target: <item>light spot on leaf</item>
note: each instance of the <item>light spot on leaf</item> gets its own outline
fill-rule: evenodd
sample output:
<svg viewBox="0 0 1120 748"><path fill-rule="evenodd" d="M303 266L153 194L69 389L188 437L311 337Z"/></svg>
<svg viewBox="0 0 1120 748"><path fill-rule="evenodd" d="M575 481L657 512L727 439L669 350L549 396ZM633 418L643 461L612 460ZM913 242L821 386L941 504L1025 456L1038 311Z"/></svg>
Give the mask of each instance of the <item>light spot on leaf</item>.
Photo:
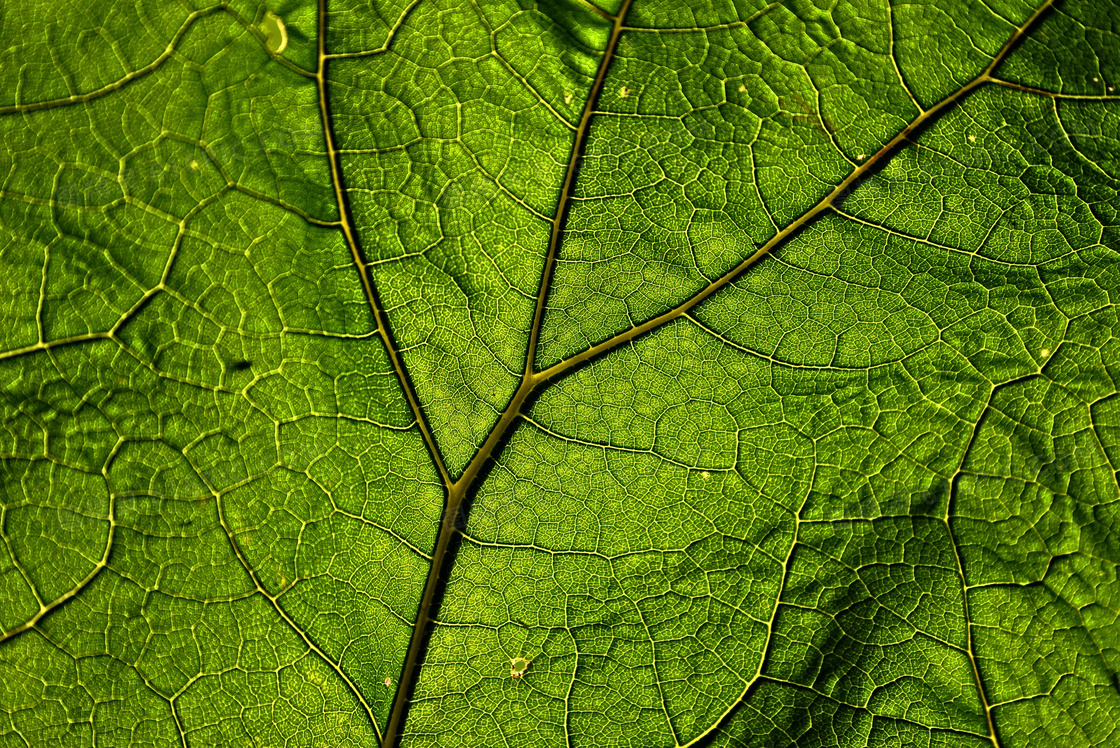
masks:
<svg viewBox="0 0 1120 748"><path fill-rule="evenodd" d="M511 677L517 679L521 678L528 669L531 663L531 660L521 657L511 659Z"/></svg>
<svg viewBox="0 0 1120 748"><path fill-rule="evenodd" d="M288 35L285 23L280 17L271 11L267 11L260 25L261 29L264 33L266 38L266 46L271 53L278 54L283 53L288 44Z"/></svg>

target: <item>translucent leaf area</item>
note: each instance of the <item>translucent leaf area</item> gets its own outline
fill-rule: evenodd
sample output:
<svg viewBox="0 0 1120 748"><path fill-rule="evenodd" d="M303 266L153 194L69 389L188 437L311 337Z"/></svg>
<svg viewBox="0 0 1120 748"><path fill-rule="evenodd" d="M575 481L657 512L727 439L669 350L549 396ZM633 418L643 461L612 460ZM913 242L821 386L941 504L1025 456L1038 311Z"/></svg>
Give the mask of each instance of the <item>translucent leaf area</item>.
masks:
<svg viewBox="0 0 1120 748"><path fill-rule="evenodd" d="M975 746L981 748L1120 745L1120 12L1116 0L712 0L150 0L97 5L31 0L0 6L0 748L157 746L575 748Z"/></svg>

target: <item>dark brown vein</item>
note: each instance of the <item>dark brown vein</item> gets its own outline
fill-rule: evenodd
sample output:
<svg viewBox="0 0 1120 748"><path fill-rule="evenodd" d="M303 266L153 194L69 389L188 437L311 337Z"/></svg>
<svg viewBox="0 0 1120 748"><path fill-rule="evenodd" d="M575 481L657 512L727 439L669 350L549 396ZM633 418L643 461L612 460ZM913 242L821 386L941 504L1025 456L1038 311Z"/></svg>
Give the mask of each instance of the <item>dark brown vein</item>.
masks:
<svg viewBox="0 0 1120 748"><path fill-rule="evenodd" d="M560 245L580 162L586 147L594 109L621 36L624 20L633 0L624 0L617 16L612 18L612 31L579 121L561 192L553 218L548 251L541 278L521 383L482 446L456 481L450 484L436 545L405 662L394 699L392 712L385 733L383 748L394 746L398 740L416 670L426 639L433 599L440 584L440 575L463 500L476 481L484 464L519 415L527 397L541 381L535 372L534 361L547 295Z"/></svg>
<svg viewBox="0 0 1120 748"><path fill-rule="evenodd" d="M318 65L314 76L317 86L321 117L334 191L339 213L340 224L354 263L358 270L366 298L377 325L377 329L426 446L445 486L449 488L452 482L406 371L402 358L393 340L386 316L372 283L368 263L360 247L349 210L342 181L341 157L335 142L328 101L327 74L330 56L326 52L327 17L326 10L326 0L318 0Z"/></svg>
<svg viewBox="0 0 1120 748"><path fill-rule="evenodd" d="M332 179L342 229L381 337L426 446L448 492L437 542L383 744L391 747L399 738L407 700L424 644L432 604L461 504L480 476L482 468L520 416L529 395L547 383L555 382L592 358L614 350L681 317L730 284L835 203L843 199L859 180L905 145L910 135L938 117L981 85L991 83L1034 94L1066 98L1099 99L1115 97L1065 96L993 78L992 73L1053 2L1048 0L1016 31L983 72L930 109L923 112L881 149L857 167L838 186L734 268L673 309L606 340L541 372L535 369L536 354L546 306L581 161L587 145L593 113L624 28L623 24L632 0L625 0L613 23L612 32L575 133L575 138L552 224L548 248L537 297L521 383L486 440L457 481L451 480L392 337L386 316L376 294L348 207L342 182L341 156L335 144L327 92L327 70L330 57L354 56L326 54L326 0L318 0L318 62L315 76ZM147 65L93 91L59 99L0 107L0 115L37 111L90 101L112 92L153 71L170 58L193 22L224 7L219 6L191 13L160 56ZM106 566L113 539L113 510L111 506L109 537L100 562L75 589L41 609L29 622L0 635L0 642L35 626L45 615L76 595ZM222 524L238 557L255 585L314 652L334 666L295 624L259 582L222 518ZM966 588L964 616L969 627L969 651L993 746L999 745L972 648ZM45 343L2 354L0 358L83 340L112 337L112 332ZM385 51L407 14L417 5L414 1L397 22L383 47L365 55ZM335 667L359 699L377 730L377 724L357 688ZM964 575L958 551L958 571L964 584ZM760 678L765 653L753 680ZM952 536L947 506L946 524ZM776 601L771 627L778 610Z"/></svg>
<svg viewBox="0 0 1120 748"><path fill-rule="evenodd" d="M556 259L561 242L581 160L585 152L595 105L600 95L605 78L623 30L622 21L628 13L632 0L625 0L613 25L612 32L590 92L585 103L576 132L575 142L570 155L558 203L553 217L547 255L539 287L526 357L524 378L531 378L535 371L536 352L542 325L548 291L550 287Z"/></svg>
<svg viewBox="0 0 1120 748"><path fill-rule="evenodd" d="M991 75L1021 38L1051 6L1054 0L1047 0L1016 31L979 75L910 122L902 131L853 170L842 182L734 268L676 307L539 372L535 368L535 358L549 290L564 231L580 163L585 150L595 106L624 28L624 21L632 0L626 0L613 22L612 32L581 117L553 221L526 353L525 368L519 386L487 438L457 480L450 479L429 432L397 351L393 347L384 315L378 305L345 207L339 154L333 141L326 96L325 3L320 0L319 67L316 75L336 195L343 216L342 227L357 265L362 271L362 279L395 369L447 488L447 497L431 564L382 745L391 748L399 740L410 693L431 621L431 609L462 504L481 474L483 468L518 419L528 399L542 384L555 382L589 360L613 350L678 319L731 283L820 215L845 198L864 176L884 163L917 132L982 85L997 82Z"/></svg>
<svg viewBox="0 0 1120 748"><path fill-rule="evenodd" d="M731 270L676 307L643 323L618 334L535 375L537 383L553 380L583 363L632 341L681 317L710 297L736 280L748 269L769 254L821 214L832 209L833 203L842 201L865 175L886 161L889 156L906 143L910 135L938 118L960 100L981 86L994 81L991 74L1020 39L1052 5L1055 0L1047 0L1016 31L982 72L973 79L934 106L920 114L890 141L853 170L841 183L814 205L776 234L760 248Z"/></svg>

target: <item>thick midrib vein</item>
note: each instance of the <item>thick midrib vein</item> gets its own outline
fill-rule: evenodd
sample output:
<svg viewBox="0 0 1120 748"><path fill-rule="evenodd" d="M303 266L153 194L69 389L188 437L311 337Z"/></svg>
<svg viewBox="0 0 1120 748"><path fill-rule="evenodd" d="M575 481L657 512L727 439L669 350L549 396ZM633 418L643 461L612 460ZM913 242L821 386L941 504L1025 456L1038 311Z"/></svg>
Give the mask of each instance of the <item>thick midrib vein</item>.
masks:
<svg viewBox="0 0 1120 748"><path fill-rule="evenodd" d="M334 190L340 213L340 223L390 359L428 449L448 490L448 499L413 638L418 647L428 622L432 598L461 502L477 480L483 465L495 452L498 444L517 420L529 396L544 384L554 383L590 359L613 350L684 315L743 274L817 216L826 211L877 163L884 162L916 129L933 120L978 87L990 82L1032 93L1047 93L995 79L991 75L1018 41L1054 2L1048 0L1018 29L980 75L919 116L875 154L858 167L832 191L729 272L671 310L612 337L539 373L534 367L535 354L556 257L562 242L569 200L574 189L578 162L586 145L592 109L621 35L622 21L632 0L627 0L614 23L614 29L580 123L555 216L533 320L522 381L501 417L458 480L451 481L388 329L388 321L380 305L348 211L341 179L341 158L334 141L327 96L327 66L330 56L325 53L326 23L326 0L319 0L318 66L315 74ZM68 98L0 108L0 114L34 111L93 100L157 69L171 54L194 20L223 6L192 13L160 58L102 89ZM386 732L385 746L392 745L399 735L400 719L419 653L410 643L406 678L402 678L393 707L393 718ZM979 672L975 671L978 686L984 699ZM994 744L995 735L989 710L988 718ZM21 629L34 627L41 615Z"/></svg>
<svg viewBox="0 0 1120 748"><path fill-rule="evenodd" d="M405 661L394 698L392 710L383 741L383 748L394 746L398 740L416 667L423 649L430 620L431 606L440 583L440 574L464 498L475 483L486 460L520 413L526 399L539 382L534 367L535 353L545 309L546 299L556 259L564 234L564 227L576 181L578 166L586 146L594 109L621 36L625 19L633 0L624 0L618 14L612 17L612 30L592 86L588 94L575 135L560 195L552 222L548 251L543 269L526 352L525 368L519 387L482 446L456 481L449 482L437 540Z"/></svg>
<svg viewBox="0 0 1120 748"><path fill-rule="evenodd" d="M341 156L336 146L330 114L327 87L327 72L331 57L326 50L327 24L327 0L319 0L318 4L316 81L322 126L341 229L360 277L365 297L376 322L377 330L430 456L449 495L452 482L406 371L403 361L392 337L386 316L370 277L369 266L359 245L342 182ZM433 586L432 577L437 575L441 560L445 552L449 535L441 530L432 559L431 569L419 610L418 621L425 617L431 601ZM396 727L401 719L396 705L403 704L408 685L406 677L402 673L394 699L394 710L381 742L387 747L395 743ZM412 640L418 640L417 630L422 628L418 623L413 629ZM392 33L381 51L387 50ZM450 502L445 499L445 517ZM374 720L375 732L379 728ZM410 643L410 654L414 646Z"/></svg>
<svg viewBox="0 0 1120 748"><path fill-rule="evenodd" d="M329 57L325 50L326 0L319 0L319 61L316 74L323 124L343 230L387 350L427 446L448 491L435 548L382 744L383 748L396 745L430 621L431 607L463 500L472 489L483 468L520 415L526 401L541 385L554 383L589 360L609 352L678 319L727 286L847 195L862 177L881 164L906 143L911 134L935 120L978 87L997 82L991 75L1021 38L1055 2L1047 0L1020 25L980 74L927 110L923 111L892 139L853 170L836 187L731 270L677 306L539 372L535 367L535 356L549 290L582 155L587 143L594 107L624 29L624 19L633 0L625 0L617 16L612 17L612 31L578 127L554 218L526 353L525 367L521 382L501 416L458 479L451 480L393 342L385 315L379 304L349 216L342 183L340 157L334 143L326 94L326 70ZM769 638L760 663L765 661L769 648ZM976 672L978 690L985 690Z"/></svg>

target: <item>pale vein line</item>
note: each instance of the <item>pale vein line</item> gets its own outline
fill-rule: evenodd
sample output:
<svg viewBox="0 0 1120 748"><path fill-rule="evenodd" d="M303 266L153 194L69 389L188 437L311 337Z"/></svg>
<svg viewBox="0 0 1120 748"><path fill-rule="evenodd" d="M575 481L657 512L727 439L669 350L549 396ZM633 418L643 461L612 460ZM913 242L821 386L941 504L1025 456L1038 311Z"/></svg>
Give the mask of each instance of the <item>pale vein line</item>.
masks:
<svg viewBox="0 0 1120 748"><path fill-rule="evenodd" d="M337 663L318 647L280 604L278 598L269 593L244 555L225 516L223 494L212 485L203 473L184 455L196 475L206 486L215 500L219 523L230 544L235 556L248 575L257 592L263 596L294 633L346 684L347 688L360 704L374 729L378 739L381 740L381 732L372 710L361 692L341 667L341 662Z"/></svg>
<svg viewBox="0 0 1120 748"><path fill-rule="evenodd" d="M995 394L1001 385L996 385L991 388L986 404L975 423L963 450L960 462L950 483L949 497L946 501L945 512L941 519L947 532L956 563L956 572L961 581L963 615L965 624L966 642L966 652L979 696L988 730L988 736L993 748L1001 748L995 728L992 712L977 662L972 631L973 625L970 614L968 585L963 568L963 561L951 522L954 499L957 483L972 447L976 440L987 413L991 411Z"/></svg>
<svg viewBox="0 0 1120 748"><path fill-rule="evenodd" d="M320 59L339 59L367 57L382 54L388 51L393 41L408 17L419 4L421 0L414 0L411 4L405 9L391 28L384 41L380 47L371 50L337 53L324 53L325 45L323 41L320 42ZM320 35L324 31L325 27L320 24Z"/></svg>
<svg viewBox="0 0 1120 748"><path fill-rule="evenodd" d="M1017 83L994 77L990 79L991 83L1023 92L1055 99L1090 101L1120 101L1120 94L1112 94L1090 95L1058 93ZM1115 87L1109 87L1110 91Z"/></svg>
<svg viewBox="0 0 1120 748"><path fill-rule="evenodd" d="M889 40L889 45L888 56L891 61L896 74L903 89L919 112L924 112L923 108L908 86L898 63L895 52L895 41L894 22L892 4L892 0L886 0L885 5L888 18L887 29Z"/></svg>
<svg viewBox="0 0 1120 748"><path fill-rule="evenodd" d="M129 83L154 71L172 56L177 46L194 22L200 18L220 10L225 10L224 6L220 5L211 8L199 10L190 13L164 50L157 58L147 65L93 91L62 98L24 104L18 104L0 107L0 116L15 113L25 113L60 107L77 103L85 103L120 89Z"/></svg>
<svg viewBox="0 0 1120 748"><path fill-rule="evenodd" d="M39 603L39 610L30 619L19 625L0 633L0 644L36 627L44 617L75 597L95 579L107 565L114 543L116 526L115 511L116 495L110 489L109 496L108 518L109 526L106 542L101 557L90 572L73 587L48 604ZM101 471L101 475L107 486L109 485L108 470L125 441L119 438L111 451ZM34 592L38 599L38 591Z"/></svg>

